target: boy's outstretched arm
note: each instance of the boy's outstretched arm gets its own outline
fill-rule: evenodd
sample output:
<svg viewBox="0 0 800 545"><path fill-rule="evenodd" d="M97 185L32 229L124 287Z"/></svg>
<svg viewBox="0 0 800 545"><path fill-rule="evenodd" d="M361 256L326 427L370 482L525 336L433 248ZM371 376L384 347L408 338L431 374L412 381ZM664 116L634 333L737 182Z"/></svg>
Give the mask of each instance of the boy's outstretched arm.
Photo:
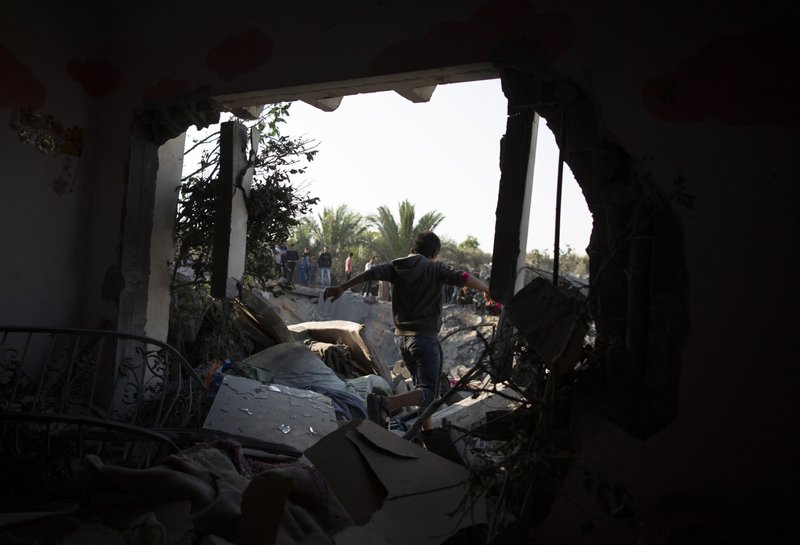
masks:
<svg viewBox="0 0 800 545"><path fill-rule="evenodd" d="M340 297L344 292L350 288L366 281L366 271L358 274L352 278L339 285L326 288L323 294L323 301L326 301L330 297L333 302Z"/></svg>
<svg viewBox="0 0 800 545"><path fill-rule="evenodd" d="M479 278L475 277L468 273L464 285L467 287L481 291L489 296L489 286L481 280Z"/></svg>

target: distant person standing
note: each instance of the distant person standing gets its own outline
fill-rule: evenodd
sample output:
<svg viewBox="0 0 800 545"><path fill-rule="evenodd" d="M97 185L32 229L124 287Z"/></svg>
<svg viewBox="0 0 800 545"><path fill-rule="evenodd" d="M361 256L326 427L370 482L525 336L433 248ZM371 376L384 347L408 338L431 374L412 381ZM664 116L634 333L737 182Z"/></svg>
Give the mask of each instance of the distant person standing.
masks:
<svg viewBox="0 0 800 545"><path fill-rule="evenodd" d="M326 245L324 246L322 251L319 255L317 262L320 270L320 285L324 288L331 285L331 275L332 257Z"/></svg>
<svg viewBox="0 0 800 545"><path fill-rule="evenodd" d="M277 277L283 277L284 275L282 259L283 255L284 255L280 248L276 246L273 251L273 260L275 265L275 269Z"/></svg>
<svg viewBox="0 0 800 545"><path fill-rule="evenodd" d="M293 244L290 245L286 253L286 267L285 271L286 275L285 277L289 282L293 281L293 279L295 268L299 259L299 255Z"/></svg>
<svg viewBox="0 0 800 545"><path fill-rule="evenodd" d="M457 290L457 286L448 286L450 285L444 287L444 300L446 304L454 303L455 299L455 294Z"/></svg>
<svg viewBox="0 0 800 545"><path fill-rule="evenodd" d="M285 279L287 271L287 258L288 246L284 243L280 248L281 275L280 276Z"/></svg>
<svg viewBox="0 0 800 545"><path fill-rule="evenodd" d="M311 287L317 287L317 280L318 266L317 259L315 256L311 256L308 268L309 281L308 285Z"/></svg>
<svg viewBox="0 0 800 545"><path fill-rule="evenodd" d="M298 283L305 286L309 285L309 267L311 256L310 249L306 247L298 262L298 268L299 272L298 277Z"/></svg>
<svg viewBox="0 0 800 545"><path fill-rule="evenodd" d="M353 254L351 251L345 261L345 268L346 280L350 280L351 276L352 278L353 263L352 256L353 258Z"/></svg>
<svg viewBox="0 0 800 545"><path fill-rule="evenodd" d="M377 256L373 256L365 265L365 272L371 269L373 265L377 264ZM366 296L371 293L372 283L371 281L367 280L365 284L363 295Z"/></svg>

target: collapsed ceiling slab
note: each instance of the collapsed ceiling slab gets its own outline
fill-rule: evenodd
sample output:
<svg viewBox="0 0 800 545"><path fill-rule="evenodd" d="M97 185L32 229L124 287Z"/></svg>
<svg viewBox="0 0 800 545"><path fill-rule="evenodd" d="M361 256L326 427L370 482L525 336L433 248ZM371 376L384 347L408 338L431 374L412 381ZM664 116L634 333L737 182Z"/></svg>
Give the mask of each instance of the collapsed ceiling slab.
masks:
<svg viewBox="0 0 800 545"><path fill-rule="evenodd" d="M394 89L395 92L413 103L421 103L428 102L436 88L436 85L430 85L430 86L410 88L406 88Z"/></svg>
<svg viewBox="0 0 800 545"><path fill-rule="evenodd" d="M490 63L474 64L406 73L330 82L316 83L273 89L218 95L213 98L227 109L234 109L273 103L301 100L317 107L315 102L336 100L334 99L358 94L388 91L394 91L413 102L427 102L437 85L498 78L497 69Z"/></svg>
<svg viewBox="0 0 800 545"><path fill-rule="evenodd" d="M308 104L325 112L330 112L334 111L338 108L342 101L343 97L342 96L338 96L334 97L317 99L307 99L301 100Z"/></svg>

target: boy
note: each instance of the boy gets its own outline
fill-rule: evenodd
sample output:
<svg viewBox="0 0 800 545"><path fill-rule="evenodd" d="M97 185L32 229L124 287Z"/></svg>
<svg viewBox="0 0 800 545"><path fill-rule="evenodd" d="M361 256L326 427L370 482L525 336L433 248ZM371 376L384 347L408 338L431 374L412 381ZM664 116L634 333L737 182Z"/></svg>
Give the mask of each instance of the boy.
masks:
<svg viewBox="0 0 800 545"><path fill-rule="evenodd" d="M488 294L489 287L479 279L435 260L441 248L440 238L432 232L428 231L416 235L409 255L383 264L377 264L339 285L325 289L323 299L337 300L346 290L355 285L376 280L387 281L393 283L392 310L395 327L395 339L404 362L412 375L414 389L402 394L386 397L369 394L367 401L370 419L381 425L385 425L385 419L389 414L402 407L415 406L423 408L429 405L434 399L437 381L441 368L441 352L437 336L442 324L442 289L444 285L465 286ZM423 424L423 430L431 430L431 422L429 417Z"/></svg>

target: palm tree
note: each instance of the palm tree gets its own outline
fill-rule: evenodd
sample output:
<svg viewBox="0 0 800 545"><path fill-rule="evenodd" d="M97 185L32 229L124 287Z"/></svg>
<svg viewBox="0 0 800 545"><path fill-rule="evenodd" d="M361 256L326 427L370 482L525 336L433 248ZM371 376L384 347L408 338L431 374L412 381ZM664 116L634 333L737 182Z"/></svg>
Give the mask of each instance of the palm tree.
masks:
<svg viewBox="0 0 800 545"><path fill-rule="evenodd" d="M315 246L320 249L325 245L329 250L334 256L341 256L345 252L364 243L364 235L367 229L364 217L359 213L351 210L344 203L335 209L326 207L314 217L305 217L296 231L298 235L309 241L309 245Z"/></svg>
<svg viewBox="0 0 800 545"><path fill-rule="evenodd" d="M314 236L312 233L314 226L313 220L308 216L301 219L299 223L295 226L291 235L291 241L299 248L313 247L315 245L314 240Z"/></svg>
<svg viewBox="0 0 800 545"><path fill-rule="evenodd" d="M398 204L399 216L399 222L387 206L380 206L375 214L366 218L370 225L378 231L378 236L374 244L374 253L385 259L391 259L405 255L409 251L416 233L424 231L433 231L444 219L444 215L436 211L432 211L425 214L415 224L415 206L406 199Z"/></svg>

